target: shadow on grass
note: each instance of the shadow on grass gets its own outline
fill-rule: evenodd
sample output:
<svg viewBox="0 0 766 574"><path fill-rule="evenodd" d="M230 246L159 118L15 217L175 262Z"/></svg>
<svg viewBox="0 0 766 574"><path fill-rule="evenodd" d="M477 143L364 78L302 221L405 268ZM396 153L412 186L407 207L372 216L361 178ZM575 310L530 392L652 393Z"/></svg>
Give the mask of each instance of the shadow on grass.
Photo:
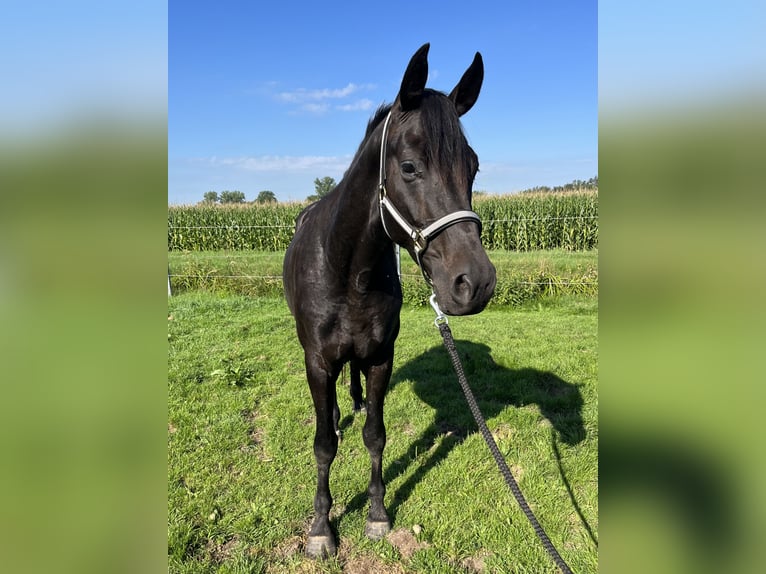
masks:
<svg viewBox="0 0 766 574"><path fill-rule="evenodd" d="M435 410L433 423L413 440L407 451L396 460L388 462L384 471L384 481L387 485L406 472L411 464L417 464L418 468L393 494L388 510L394 523L399 509L429 472L447 458L450 452L471 433L478 431L458 382L447 352L443 346L436 346L394 371L389 389L389 393L399 384L411 382L416 396ZM531 369L509 369L494 363L489 346L459 339L456 344L468 382L476 396L481 412L488 421L510 406L521 407L535 403L544 418L550 422L559 440L569 445L579 444L586 437L582 417L583 399L578 385L564 381L553 373ZM367 502L366 493L359 493L346 507L347 513L363 509ZM400 430L388 428L389 437ZM573 499L574 508L580 509Z"/></svg>

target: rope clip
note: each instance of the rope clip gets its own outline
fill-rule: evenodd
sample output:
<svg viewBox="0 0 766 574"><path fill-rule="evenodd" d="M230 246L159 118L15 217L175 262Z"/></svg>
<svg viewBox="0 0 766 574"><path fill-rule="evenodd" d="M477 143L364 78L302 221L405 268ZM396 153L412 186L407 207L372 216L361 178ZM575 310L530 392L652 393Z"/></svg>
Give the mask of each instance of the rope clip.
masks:
<svg viewBox="0 0 766 574"><path fill-rule="evenodd" d="M438 327L443 324L448 324L448 320L446 315L442 311L438 305L436 298L436 294L432 293L431 297L429 298L429 302L436 314L436 318L433 323Z"/></svg>

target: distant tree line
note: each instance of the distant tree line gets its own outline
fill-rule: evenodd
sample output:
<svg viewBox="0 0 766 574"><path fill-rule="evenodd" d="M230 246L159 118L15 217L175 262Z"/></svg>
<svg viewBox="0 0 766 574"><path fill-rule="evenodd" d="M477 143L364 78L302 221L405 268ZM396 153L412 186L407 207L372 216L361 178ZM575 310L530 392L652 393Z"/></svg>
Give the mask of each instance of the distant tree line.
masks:
<svg viewBox="0 0 766 574"><path fill-rule="evenodd" d="M247 203L246 198L244 193L240 191L232 191L226 190L219 193L215 191L207 191L203 196L202 204L207 205L213 205L218 204L222 205L241 204ZM332 191L336 185L334 178L330 177L323 177L314 179L315 193L306 198L307 201L315 201L323 197ZM275 194L271 191L261 191L253 203L262 204L277 202Z"/></svg>
<svg viewBox="0 0 766 574"><path fill-rule="evenodd" d="M598 191L598 175L586 180L576 179L563 185L551 187L547 186L537 186L523 190L519 193L551 193L570 192L588 190ZM232 191L226 190L219 193L215 191L209 191L204 194L202 204L210 205L217 204L226 205L247 203L244 193L236 190ZM317 201L331 192L337 185L333 177L314 178L315 194L307 196L306 201ZM266 190L260 192L252 203L262 204L278 202L274 192ZM475 190L472 195L477 196L488 195L486 191Z"/></svg>
<svg viewBox="0 0 766 574"><path fill-rule="evenodd" d="M202 203L208 205L219 204L223 205L240 204L246 203L246 198L243 192L236 190L232 191L226 190L219 193L215 191L208 191L203 196ZM254 202L260 204L271 203L277 201L275 194L271 191L266 190L260 192Z"/></svg>
<svg viewBox="0 0 766 574"><path fill-rule="evenodd" d="M564 185L551 187L545 186L538 186L523 190L521 193L550 193L569 192L587 190L598 190L598 177L597 175L587 180L582 180L576 179Z"/></svg>

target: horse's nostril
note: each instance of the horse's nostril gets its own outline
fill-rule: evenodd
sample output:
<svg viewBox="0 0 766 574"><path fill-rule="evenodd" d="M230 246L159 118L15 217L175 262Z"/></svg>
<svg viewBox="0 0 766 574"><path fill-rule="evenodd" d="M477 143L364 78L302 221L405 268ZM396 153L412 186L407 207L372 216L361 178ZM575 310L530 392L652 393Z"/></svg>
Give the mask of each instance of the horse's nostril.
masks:
<svg viewBox="0 0 766 574"><path fill-rule="evenodd" d="M452 295L455 300L464 303L468 303L472 299L474 292L473 284L467 274L461 274L455 278L452 288Z"/></svg>

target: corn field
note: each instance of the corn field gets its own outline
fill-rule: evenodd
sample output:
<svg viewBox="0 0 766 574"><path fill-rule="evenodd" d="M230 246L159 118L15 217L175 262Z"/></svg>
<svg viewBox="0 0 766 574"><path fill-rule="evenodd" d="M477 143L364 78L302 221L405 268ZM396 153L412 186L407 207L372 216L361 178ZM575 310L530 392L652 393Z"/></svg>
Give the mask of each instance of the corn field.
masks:
<svg viewBox="0 0 766 574"><path fill-rule="evenodd" d="M221 206L217 205L182 206L168 206L168 251L212 251L235 250L282 251L286 249L293 235L295 219L306 203L272 203L266 204Z"/></svg>
<svg viewBox="0 0 766 574"><path fill-rule="evenodd" d="M524 194L509 196L483 196L474 200L474 211L483 219L482 244L487 249L518 251L542 250L559 248L569 250L586 250L598 247L598 192L556 193Z"/></svg>
<svg viewBox="0 0 766 574"><path fill-rule="evenodd" d="M545 249L587 250L598 247L598 192L578 192L574 193L550 193L495 196L480 196L475 199L473 208L483 221L482 242L486 249L521 251ZM168 211L168 251L218 251L233 250L284 251L293 237L294 221L306 203L273 203L269 204L218 206L169 206Z"/></svg>

